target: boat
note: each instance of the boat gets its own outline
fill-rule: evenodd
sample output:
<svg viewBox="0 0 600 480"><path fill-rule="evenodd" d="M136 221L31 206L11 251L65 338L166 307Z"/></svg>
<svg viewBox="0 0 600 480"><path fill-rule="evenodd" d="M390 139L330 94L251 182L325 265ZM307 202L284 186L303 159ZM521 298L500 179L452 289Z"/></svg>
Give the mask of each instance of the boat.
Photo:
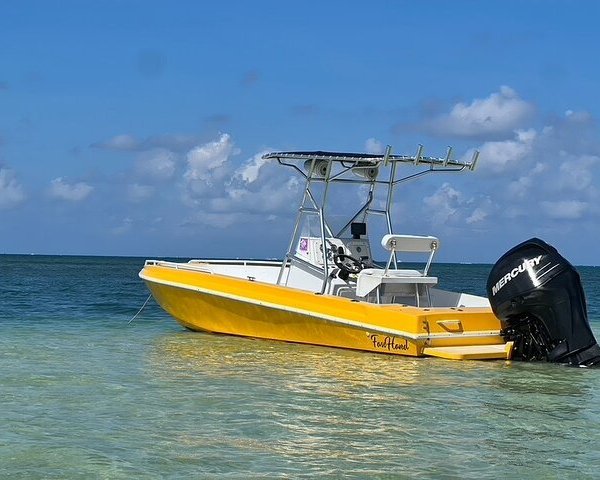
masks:
<svg viewBox="0 0 600 480"><path fill-rule="evenodd" d="M453 360L499 360L544 358L559 362L592 365L600 362L600 350L588 325L576 348L571 348L561 335L571 324L566 319L564 328L554 336L548 334L550 327L527 309L527 301L521 301L518 316L511 308L512 302L531 286L522 282L535 280L536 269L548 267L546 259L563 262L553 273L567 271L570 264L541 240L537 248L544 252L532 252L531 244L516 247L497 263L488 282L488 297L441 289L429 270L442 242L435 236L398 233L394 231L392 210L397 187L428 174L470 172L476 168L479 155L477 150L468 161L453 159L451 147L442 157L425 156L421 145L413 155L395 155L389 146L382 154L311 151L268 152L262 159L275 162L304 180L304 189L287 251L281 260L225 259L196 259L185 262L147 260L140 274L157 303L183 326L190 330L415 357L436 357ZM360 202L352 211L348 207L349 199L360 198ZM381 238L372 243L371 238L379 227ZM585 330L586 315L581 316L581 329ZM555 315L551 304L545 318ZM385 258L374 259L379 250Z"/></svg>

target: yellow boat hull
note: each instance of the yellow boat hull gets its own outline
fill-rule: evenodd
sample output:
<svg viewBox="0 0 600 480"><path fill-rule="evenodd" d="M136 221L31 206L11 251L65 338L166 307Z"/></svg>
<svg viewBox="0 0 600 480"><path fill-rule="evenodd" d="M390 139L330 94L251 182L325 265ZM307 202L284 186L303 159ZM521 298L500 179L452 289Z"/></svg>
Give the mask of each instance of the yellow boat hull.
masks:
<svg viewBox="0 0 600 480"><path fill-rule="evenodd" d="M428 355L454 359L510 359L512 344L505 344L499 333L501 323L488 308L421 308L398 305L379 305L333 296L317 294L297 289L206 272L172 268L147 264L140 273L157 302L182 325L193 330L376 352L412 356Z"/></svg>

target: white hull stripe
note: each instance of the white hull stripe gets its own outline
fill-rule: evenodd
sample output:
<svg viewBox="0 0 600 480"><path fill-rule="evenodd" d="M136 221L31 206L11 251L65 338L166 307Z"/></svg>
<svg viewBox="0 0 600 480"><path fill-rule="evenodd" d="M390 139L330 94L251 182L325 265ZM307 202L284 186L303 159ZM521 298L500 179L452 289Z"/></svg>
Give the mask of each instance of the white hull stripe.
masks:
<svg viewBox="0 0 600 480"><path fill-rule="evenodd" d="M426 340L433 337L437 339L450 338L478 338L494 336L495 337L499 335L499 331L477 331L466 333L435 333L413 334L409 332L374 325L352 320L344 319L326 314L275 303L258 300L243 296L186 284L177 282L162 280L157 280L149 277L140 272L139 277L148 282L154 283L216 296L273 309L300 314L306 316L325 320L332 323L384 334L414 340Z"/></svg>

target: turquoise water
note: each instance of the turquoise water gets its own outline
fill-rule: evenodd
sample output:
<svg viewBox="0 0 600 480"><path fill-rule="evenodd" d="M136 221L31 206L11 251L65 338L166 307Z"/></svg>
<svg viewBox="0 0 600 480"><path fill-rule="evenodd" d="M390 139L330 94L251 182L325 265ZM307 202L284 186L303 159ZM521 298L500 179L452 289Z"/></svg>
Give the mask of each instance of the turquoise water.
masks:
<svg viewBox="0 0 600 480"><path fill-rule="evenodd" d="M600 371L552 365L500 362L454 362L436 359L415 359L188 332L151 302L131 325L127 323L148 297L147 291L137 275L144 259L82 257L0 256L0 478L51 478L112 479L147 478L562 478L599 478L600 451ZM489 265L436 265L432 273L442 278L442 283L482 295ZM600 268L580 268L597 338L600 324Z"/></svg>

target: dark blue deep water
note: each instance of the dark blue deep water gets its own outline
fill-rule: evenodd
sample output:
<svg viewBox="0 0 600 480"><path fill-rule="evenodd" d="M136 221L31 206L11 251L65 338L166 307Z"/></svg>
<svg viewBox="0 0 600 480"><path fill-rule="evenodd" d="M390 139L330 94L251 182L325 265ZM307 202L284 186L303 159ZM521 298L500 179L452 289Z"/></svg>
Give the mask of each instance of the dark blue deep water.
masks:
<svg viewBox="0 0 600 480"><path fill-rule="evenodd" d="M135 321L127 324L149 295L137 274L144 260L136 258L29 256L1 255L0 260L0 477L15 479L70 478L93 479L168 478L530 478L599 478L600 460L600 370L579 369L541 363L495 362L454 362L436 359L414 359L197 333L184 330L151 301ZM441 264L432 269L445 287L482 295L490 265ZM592 326L598 336L600 324L600 267L579 267L584 284Z"/></svg>

